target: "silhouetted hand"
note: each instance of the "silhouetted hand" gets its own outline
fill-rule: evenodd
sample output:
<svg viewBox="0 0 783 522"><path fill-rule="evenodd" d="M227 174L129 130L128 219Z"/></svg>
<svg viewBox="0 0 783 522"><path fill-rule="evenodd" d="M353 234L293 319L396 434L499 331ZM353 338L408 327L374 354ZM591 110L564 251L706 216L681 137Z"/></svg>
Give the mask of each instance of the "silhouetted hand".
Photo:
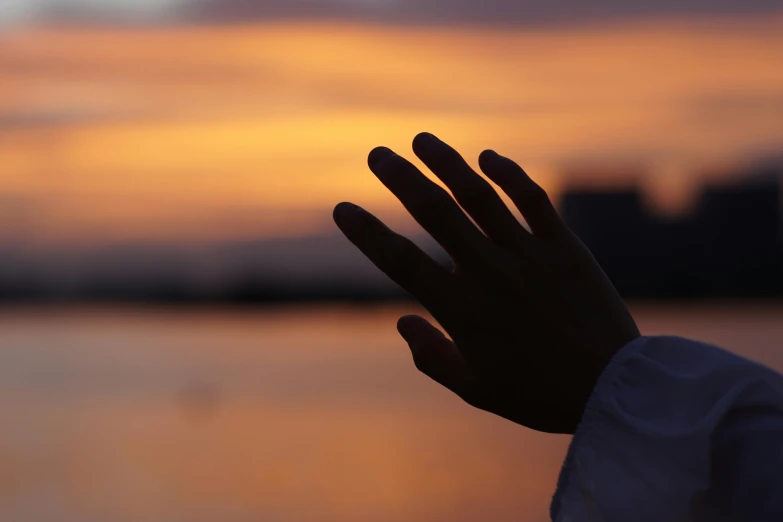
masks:
<svg viewBox="0 0 783 522"><path fill-rule="evenodd" d="M625 305L586 247L563 223L545 193L516 163L489 150L480 154L480 169L511 198L527 222L530 233L519 223L487 181L472 170L456 151L430 134L418 134L413 143L414 152L452 192L456 203L450 194L424 176L414 165L385 147L376 148L368 155L370 168L429 234L442 245L455 262L454 273L441 266L407 239L393 232L375 217L351 203L342 203L335 208L334 219L345 235L381 270L417 298L448 333L452 342L426 320L416 316L401 317L397 329L410 345L417 368L470 404L536 430L555 433L574 433L588 398L602 370L616 351L640 334Z"/></svg>

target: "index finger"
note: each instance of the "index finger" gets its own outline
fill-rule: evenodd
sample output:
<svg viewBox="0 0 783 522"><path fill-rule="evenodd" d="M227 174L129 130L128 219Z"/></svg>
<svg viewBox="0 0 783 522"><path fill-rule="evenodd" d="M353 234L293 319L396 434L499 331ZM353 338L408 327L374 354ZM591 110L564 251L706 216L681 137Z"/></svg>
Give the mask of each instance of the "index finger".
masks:
<svg viewBox="0 0 783 522"><path fill-rule="evenodd" d="M418 300L433 314L442 318L447 305L456 301L453 275L425 253L409 239L392 231L380 220L363 209L350 203L341 203L334 210L334 220L346 237L383 272Z"/></svg>

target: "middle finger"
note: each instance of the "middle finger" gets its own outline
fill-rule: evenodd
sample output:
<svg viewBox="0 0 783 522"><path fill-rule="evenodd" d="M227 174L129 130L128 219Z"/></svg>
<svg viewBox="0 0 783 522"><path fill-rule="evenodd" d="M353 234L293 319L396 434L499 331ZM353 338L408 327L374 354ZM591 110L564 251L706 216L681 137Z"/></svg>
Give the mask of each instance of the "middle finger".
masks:
<svg viewBox="0 0 783 522"><path fill-rule="evenodd" d="M410 162L385 147L378 147L371 152L368 159L369 167L379 179L402 203L414 218L449 254L457 264L461 264L478 262L494 247L491 243L471 221L448 193L442 188L430 180Z"/></svg>

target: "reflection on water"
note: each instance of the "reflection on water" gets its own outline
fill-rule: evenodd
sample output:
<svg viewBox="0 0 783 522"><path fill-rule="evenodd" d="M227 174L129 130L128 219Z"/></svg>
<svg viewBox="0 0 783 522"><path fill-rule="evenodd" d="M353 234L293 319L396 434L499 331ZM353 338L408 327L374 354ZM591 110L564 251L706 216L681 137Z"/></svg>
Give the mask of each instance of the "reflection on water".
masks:
<svg viewBox="0 0 783 522"><path fill-rule="evenodd" d="M263 311L60 310L4 310L0 319L0 520L93 521L401 521L547 521L548 504L568 438L537 434L466 406L416 372L394 327L396 317L409 310L385 308L357 310L337 308ZM747 307L636 307L644 333L672 333L708 340L783 369L783 326L778 305Z"/></svg>

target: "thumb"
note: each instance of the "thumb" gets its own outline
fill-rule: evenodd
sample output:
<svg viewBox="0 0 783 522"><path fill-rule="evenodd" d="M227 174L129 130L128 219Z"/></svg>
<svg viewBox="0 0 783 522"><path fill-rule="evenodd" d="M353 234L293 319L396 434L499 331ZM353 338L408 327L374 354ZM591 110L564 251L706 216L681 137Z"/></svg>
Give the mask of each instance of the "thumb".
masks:
<svg viewBox="0 0 783 522"><path fill-rule="evenodd" d="M409 345L417 368L423 373L469 402L475 383L475 379L469 366L455 344L427 320L419 316L412 315L402 317L398 322L397 327L399 332Z"/></svg>

